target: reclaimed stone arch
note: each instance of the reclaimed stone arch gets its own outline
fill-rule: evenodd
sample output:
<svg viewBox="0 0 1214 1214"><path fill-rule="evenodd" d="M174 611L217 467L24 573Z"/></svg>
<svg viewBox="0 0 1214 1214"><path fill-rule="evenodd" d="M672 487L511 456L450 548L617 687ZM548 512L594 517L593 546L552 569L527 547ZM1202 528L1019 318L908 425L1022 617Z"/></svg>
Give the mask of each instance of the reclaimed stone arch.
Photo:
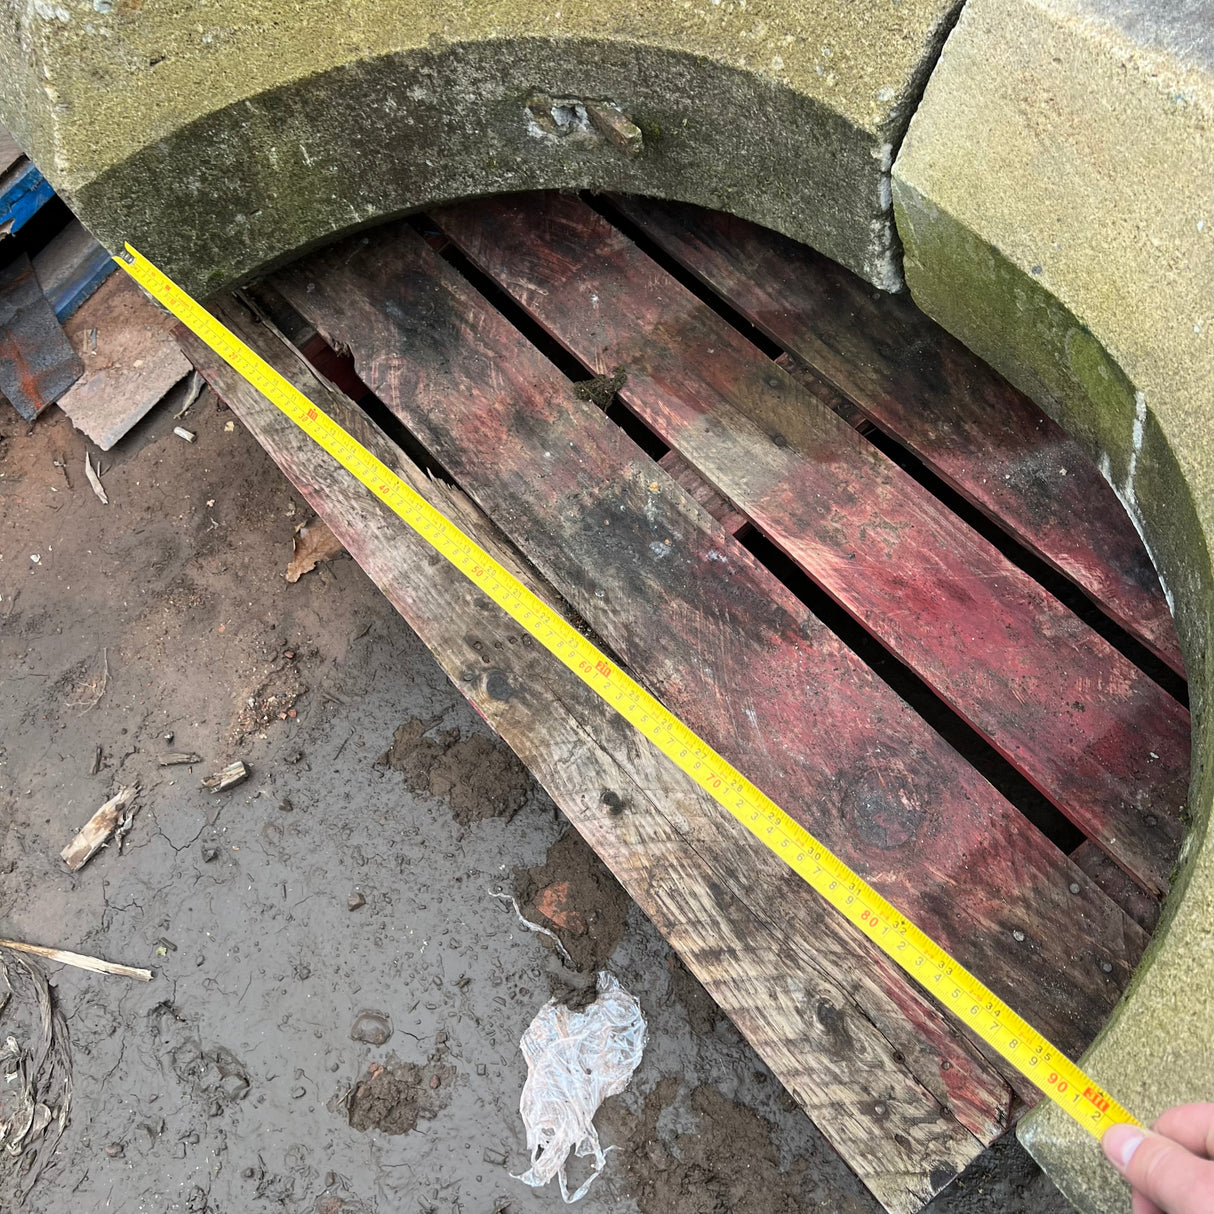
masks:
<svg viewBox="0 0 1214 1214"><path fill-rule="evenodd" d="M9 32L0 41L0 110L13 133L95 234L112 249L130 240L194 293L211 292L320 242L427 204L494 192L550 188L620 189L730 210L808 242L884 288L901 285L889 197L891 159L958 6L958 0L842 5L835 0L694 0L690 3L500 0L312 2L216 0L201 6L172 0L75 0L35 4L9 0Z"/></svg>

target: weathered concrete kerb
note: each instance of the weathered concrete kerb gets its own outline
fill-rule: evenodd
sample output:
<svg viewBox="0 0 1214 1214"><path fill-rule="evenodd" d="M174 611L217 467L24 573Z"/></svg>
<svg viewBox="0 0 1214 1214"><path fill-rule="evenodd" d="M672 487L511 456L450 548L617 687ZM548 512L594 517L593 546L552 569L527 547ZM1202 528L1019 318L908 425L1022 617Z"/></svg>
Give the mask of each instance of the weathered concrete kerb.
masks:
<svg viewBox="0 0 1214 1214"><path fill-rule="evenodd" d="M1160 928L1127 996L1085 1060L1093 1075L1147 1121L1174 1103L1214 1099L1214 844L1208 832L1214 789L1214 733L1210 719L1214 621L1214 252L1214 5L1207 2L1157 5L1145 0L970 0L945 48L894 167L894 200L908 284L918 303L1085 441L1143 534L1172 602L1189 672L1194 725L1192 823ZM1129 1190L1103 1161L1096 1142L1056 1107L1039 1107L1020 1126L1021 1140L1082 1212L1129 1210Z"/></svg>
<svg viewBox="0 0 1214 1214"><path fill-rule="evenodd" d="M312 244L433 202L517 189L590 187L629 190L730 210L809 242L882 286L901 284L889 199L889 164L960 0L840 3L834 0L569 1L558 5L532 0L361 1L213 0L201 6L173 0L59 0L49 3L6 0L7 27L0 39L0 116L89 227L112 248L130 240L194 292L209 292ZM631 143L611 129L613 112L641 132Z"/></svg>

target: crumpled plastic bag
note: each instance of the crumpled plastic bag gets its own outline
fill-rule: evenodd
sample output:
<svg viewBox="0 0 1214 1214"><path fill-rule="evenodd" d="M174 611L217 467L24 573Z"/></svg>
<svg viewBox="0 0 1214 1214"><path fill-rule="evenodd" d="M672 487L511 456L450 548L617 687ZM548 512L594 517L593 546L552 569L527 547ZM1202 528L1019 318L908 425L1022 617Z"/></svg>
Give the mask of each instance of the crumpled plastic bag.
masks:
<svg viewBox="0 0 1214 1214"><path fill-rule="evenodd" d="M580 1201L607 1162L592 1120L603 1098L622 1092L640 1061L646 1041L646 1025L637 999L624 990L613 976L602 971L597 976L597 1001L578 1013L552 999L544 1006L519 1041L529 1068L520 1102L532 1167L516 1178L537 1189L557 1176L564 1203ZM571 1196L567 1189L565 1164L571 1148L580 1157L594 1154L593 1172Z"/></svg>

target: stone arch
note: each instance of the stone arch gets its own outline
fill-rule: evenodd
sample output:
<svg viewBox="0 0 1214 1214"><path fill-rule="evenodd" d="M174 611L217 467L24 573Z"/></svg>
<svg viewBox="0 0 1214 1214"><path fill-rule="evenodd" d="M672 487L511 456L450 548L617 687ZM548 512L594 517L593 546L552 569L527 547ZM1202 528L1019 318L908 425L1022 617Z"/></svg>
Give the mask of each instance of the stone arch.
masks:
<svg viewBox="0 0 1214 1214"><path fill-rule="evenodd" d="M897 5L840 5L834 0L704 0L686 4L523 0L283 4L281 0L213 0L201 7L170 0L65 0L64 5L20 5L15 34L0 39L0 115L85 222L111 248L130 240L193 292L205 294L345 232L436 202L496 192L546 188L619 189L727 209L808 242L883 287L901 283L888 195L891 159L956 10L959 0L908 0ZM604 103L639 128L634 141L620 140L585 107Z"/></svg>

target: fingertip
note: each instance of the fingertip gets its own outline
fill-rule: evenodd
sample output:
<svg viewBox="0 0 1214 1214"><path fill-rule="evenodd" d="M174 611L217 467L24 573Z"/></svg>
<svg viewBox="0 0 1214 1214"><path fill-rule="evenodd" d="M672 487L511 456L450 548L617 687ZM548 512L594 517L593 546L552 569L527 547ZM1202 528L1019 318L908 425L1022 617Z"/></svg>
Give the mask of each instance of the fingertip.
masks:
<svg viewBox="0 0 1214 1214"><path fill-rule="evenodd" d="M1144 1140L1145 1134L1139 1127L1126 1123L1120 1123L1108 1128L1101 1140L1101 1145L1107 1159L1120 1173L1124 1174L1138 1148Z"/></svg>

